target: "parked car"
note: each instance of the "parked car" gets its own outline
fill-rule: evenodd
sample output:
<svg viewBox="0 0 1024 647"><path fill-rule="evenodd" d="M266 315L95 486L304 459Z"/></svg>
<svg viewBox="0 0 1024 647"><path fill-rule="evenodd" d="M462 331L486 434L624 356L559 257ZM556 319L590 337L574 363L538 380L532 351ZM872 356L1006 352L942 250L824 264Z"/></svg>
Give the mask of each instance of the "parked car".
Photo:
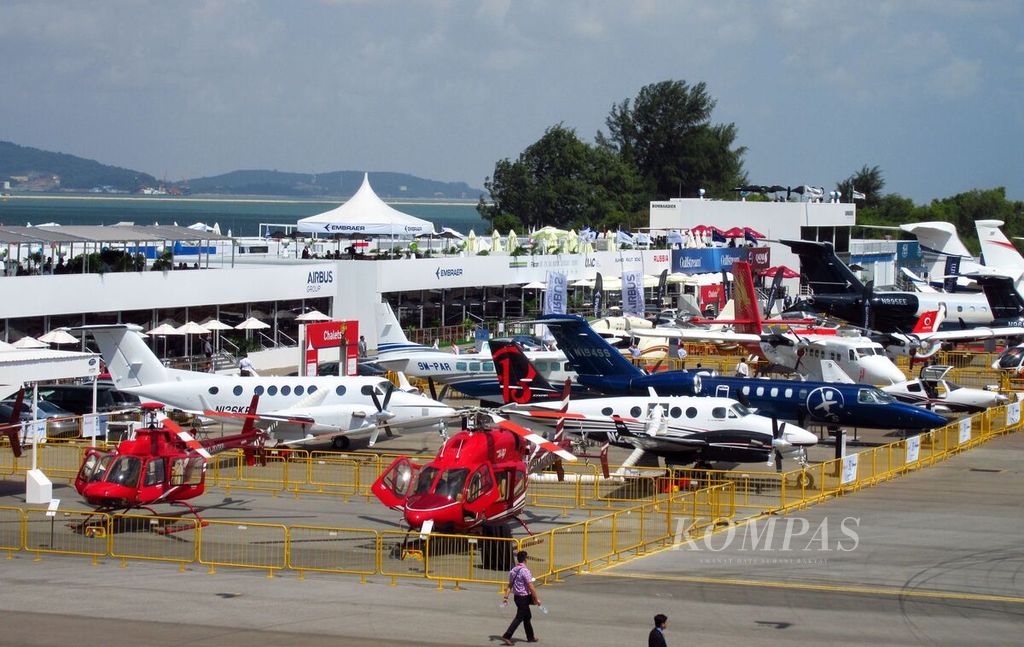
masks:
<svg viewBox="0 0 1024 647"><path fill-rule="evenodd" d="M59 384L55 385L39 385L39 397L79 416L93 412L93 385L78 385ZM96 411L102 413L134 409L140 407L140 400L136 395L119 391L110 384L98 383L96 390ZM127 430L129 423L137 421L138 416L134 414L119 413L111 415L108 420L108 435L118 436Z"/></svg>
<svg viewBox="0 0 1024 647"><path fill-rule="evenodd" d="M79 432L79 421L76 414L44 400L38 400L36 417L31 415L29 402L24 402L20 416L21 421L29 421L35 419L47 419L47 436L56 438L76 436ZM10 421L13 413L14 399L9 399L0 402L0 421Z"/></svg>

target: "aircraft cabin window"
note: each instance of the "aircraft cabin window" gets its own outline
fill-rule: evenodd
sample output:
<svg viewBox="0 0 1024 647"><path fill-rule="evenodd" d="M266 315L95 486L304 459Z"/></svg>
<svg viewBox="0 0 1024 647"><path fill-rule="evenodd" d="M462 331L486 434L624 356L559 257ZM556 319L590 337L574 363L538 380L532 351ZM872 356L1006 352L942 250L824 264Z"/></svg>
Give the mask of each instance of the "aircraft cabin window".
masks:
<svg viewBox="0 0 1024 647"><path fill-rule="evenodd" d="M686 410L686 417L691 419L696 417L698 412L696 408L694 407L688 407Z"/></svg>
<svg viewBox="0 0 1024 647"><path fill-rule="evenodd" d="M215 395L219 392L219 388L217 386L213 386L208 389L208 391L211 395Z"/></svg>
<svg viewBox="0 0 1024 647"><path fill-rule="evenodd" d="M471 362L469 365L469 370L472 372L479 372L480 370L480 366L481 366L479 362Z"/></svg>
<svg viewBox="0 0 1024 647"><path fill-rule="evenodd" d="M778 396L779 390L777 387L773 387L770 392L770 397L775 398L779 397Z"/></svg>
<svg viewBox="0 0 1024 647"><path fill-rule="evenodd" d="M335 390L336 391L336 395L341 396L345 395L346 391L346 387L343 385L338 385ZM316 390L316 386L310 386L308 392L308 393L312 393ZM372 387L368 387L370 393L372 391Z"/></svg>
<svg viewBox="0 0 1024 647"><path fill-rule="evenodd" d="M802 399L806 398L809 392L805 389L800 389L798 393L798 397Z"/></svg>
<svg viewBox="0 0 1024 647"><path fill-rule="evenodd" d="M715 407L712 411L713 418L720 419L724 419L726 416L726 407Z"/></svg>
<svg viewBox="0 0 1024 647"><path fill-rule="evenodd" d="M742 393L745 395L749 395L750 391L750 387L748 386L743 386L742 389Z"/></svg>
<svg viewBox="0 0 1024 647"><path fill-rule="evenodd" d="M957 309L958 312L963 312L963 306L961 305L962 306L958 306Z"/></svg>
<svg viewBox="0 0 1024 647"><path fill-rule="evenodd" d="M606 416L610 416L613 415L613 409L610 407L604 407L602 410L602 415Z"/></svg>
<svg viewBox="0 0 1024 647"><path fill-rule="evenodd" d="M670 410L670 416L676 419L680 418L682 414L682 411L680 407L672 407Z"/></svg>
<svg viewBox="0 0 1024 647"><path fill-rule="evenodd" d="M254 394L259 396L263 395L264 391L264 387L261 385L257 385L254 390Z"/></svg>
<svg viewBox="0 0 1024 647"><path fill-rule="evenodd" d="M852 361L856 361L856 354L854 350L855 349L850 349L849 352L849 359Z"/></svg>
<svg viewBox="0 0 1024 647"><path fill-rule="evenodd" d="M536 369L541 373L548 373L548 366L547 362L541 361L535 361L534 364Z"/></svg>
<svg viewBox="0 0 1024 647"><path fill-rule="evenodd" d="M922 386L918 383L909 383L907 387L908 392L917 393L922 391Z"/></svg>
<svg viewBox="0 0 1024 647"><path fill-rule="evenodd" d="M307 392L308 394L312 394L316 392L318 390L318 386L312 385L308 387Z"/></svg>
<svg viewBox="0 0 1024 647"><path fill-rule="evenodd" d="M286 396L290 394L291 389L290 387L286 385L281 387L281 395Z"/></svg>
<svg viewBox="0 0 1024 647"><path fill-rule="evenodd" d="M489 361L483 363L483 369L485 372L492 373L494 372L494 366L493 362Z"/></svg>
<svg viewBox="0 0 1024 647"><path fill-rule="evenodd" d="M301 385L299 385L294 388L294 392L296 396L301 396L304 392L304 387Z"/></svg>
<svg viewBox="0 0 1024 647"><path fill-rule="evenodd" d="M243 387L240 385L236 385L233 389L232 393L236 396L238 396L242 395L243 391Z"/></svg>
<svg viewBox="0 0 1024 647"><path fill-rule="evenodd" d="M571 372L572 370L572 366L570 362L566 362L564 365L563 370L566 372Z"/></svg>
<svg viewBox="0 0 1024 647"><path fill-rule="evenodd" d="M792 398L793 394L793 389L789 388L788 387L785 391L785 398Z"/></svg>
<svg viewBox="0 0 1024 647"><path fill-rule="evenodd" d="M635 406L630 409L630 415L635 418L639 417L642 413L642 409L637 406Z"/></svg>
<svg viewBox="0 0 1024 647"><path fill-rule="evenodd" d="M764 391L765 391L764 387L757 387L756 394L759 397L764 395Z"/></svg>
<svg viewBox="0 0 1024 647"><path fill-rule="evenodd" d="M463 372L467 370L467 366L466 362L456 362L456 370L460 371L464 371Z"/></svg>
<svg viewBox="0 0 1024 647"><path fill-rule="evenodd" d="M273 396L277 394L278 388L277 386L272 385L267 388L267 393L269 396Z"/></svg>
<svg viewBox="0 0 1024 647"><path fill-rule="evenodd" d="M161 457L150 460L146 466L146 475L144 483L145 486L152 486L164 482L165 459Z"/></svg>

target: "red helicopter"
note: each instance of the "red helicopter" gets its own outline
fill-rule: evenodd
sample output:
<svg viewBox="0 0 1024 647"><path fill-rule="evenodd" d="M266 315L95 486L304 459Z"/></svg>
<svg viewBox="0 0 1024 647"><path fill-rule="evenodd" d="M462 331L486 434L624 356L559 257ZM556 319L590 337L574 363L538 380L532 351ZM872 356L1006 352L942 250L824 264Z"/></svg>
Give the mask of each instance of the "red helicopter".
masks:
<svg viewBox="0 0 1024 647"><path fill-rule="evenodd" d="M133 436L120 442L116 449L105 452L94 449L87 450L75 481L76 490L100 512L141 508L156 514L149 506L161 503L179 504L186 507L201 521L194 507L186 501L204 493L207 461L214 454L230 449L243 448L247 464L254 465L258 451L262 457L266 434L247 421L240 434L199 441L163 414L164 404L146 403L142 405L146 426L136 430ZM249 411L256 411L258 396L254 396Z"/></svg>
<svg viewBox="0 0 1024 647"><path fill-rule="evenodd" d="M567 450L568 443L557 431L553 442L531 431L489 412L481 410L464 415L463 430L446 441L432 461L422 466L412 463L407 456L398 458L384 471L371 488L379 500L389 507L402 511L406 522L412 530L418 530L424 535L434 531L459 534L481 531L485 536L504 537L512 536L505 522L518 516L525 505L528 473L542 469L555 458L573 462L577 458Z"/></svg>

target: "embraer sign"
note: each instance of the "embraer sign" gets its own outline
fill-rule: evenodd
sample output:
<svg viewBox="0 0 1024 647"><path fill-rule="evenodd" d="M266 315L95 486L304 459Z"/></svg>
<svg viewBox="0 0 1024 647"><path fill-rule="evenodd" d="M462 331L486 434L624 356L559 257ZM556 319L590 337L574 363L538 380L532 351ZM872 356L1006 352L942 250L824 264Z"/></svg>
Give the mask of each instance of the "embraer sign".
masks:
<svg viewBox="0 0 1024 647"><path fill-rule="evenodd" d="M438 267L435 273L438 280L445 278L461 276L463 273L463 268L442 268Z"/></svg>

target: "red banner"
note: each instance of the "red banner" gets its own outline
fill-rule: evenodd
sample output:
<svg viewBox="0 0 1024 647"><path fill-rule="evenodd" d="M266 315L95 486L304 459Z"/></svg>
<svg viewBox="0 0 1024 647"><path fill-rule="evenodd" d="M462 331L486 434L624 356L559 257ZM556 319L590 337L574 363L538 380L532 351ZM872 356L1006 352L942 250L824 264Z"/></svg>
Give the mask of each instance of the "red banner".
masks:
<svg viewBox="0 0 1024 647"><path fill-rule="evenodd" d="M770 265L770 247L754 247L748 249L748 261L751 265L752 271L755 275L760 271L767 269Z"/></svg>
<svg viewBox="0 0 1024 647"><path fill-rule="evenodd" d="M724 304L720 301L724 296L724 292L721 284L708 285L700 286L700 308L702 312L710 305L717 305L721 308Z"/></svg>

